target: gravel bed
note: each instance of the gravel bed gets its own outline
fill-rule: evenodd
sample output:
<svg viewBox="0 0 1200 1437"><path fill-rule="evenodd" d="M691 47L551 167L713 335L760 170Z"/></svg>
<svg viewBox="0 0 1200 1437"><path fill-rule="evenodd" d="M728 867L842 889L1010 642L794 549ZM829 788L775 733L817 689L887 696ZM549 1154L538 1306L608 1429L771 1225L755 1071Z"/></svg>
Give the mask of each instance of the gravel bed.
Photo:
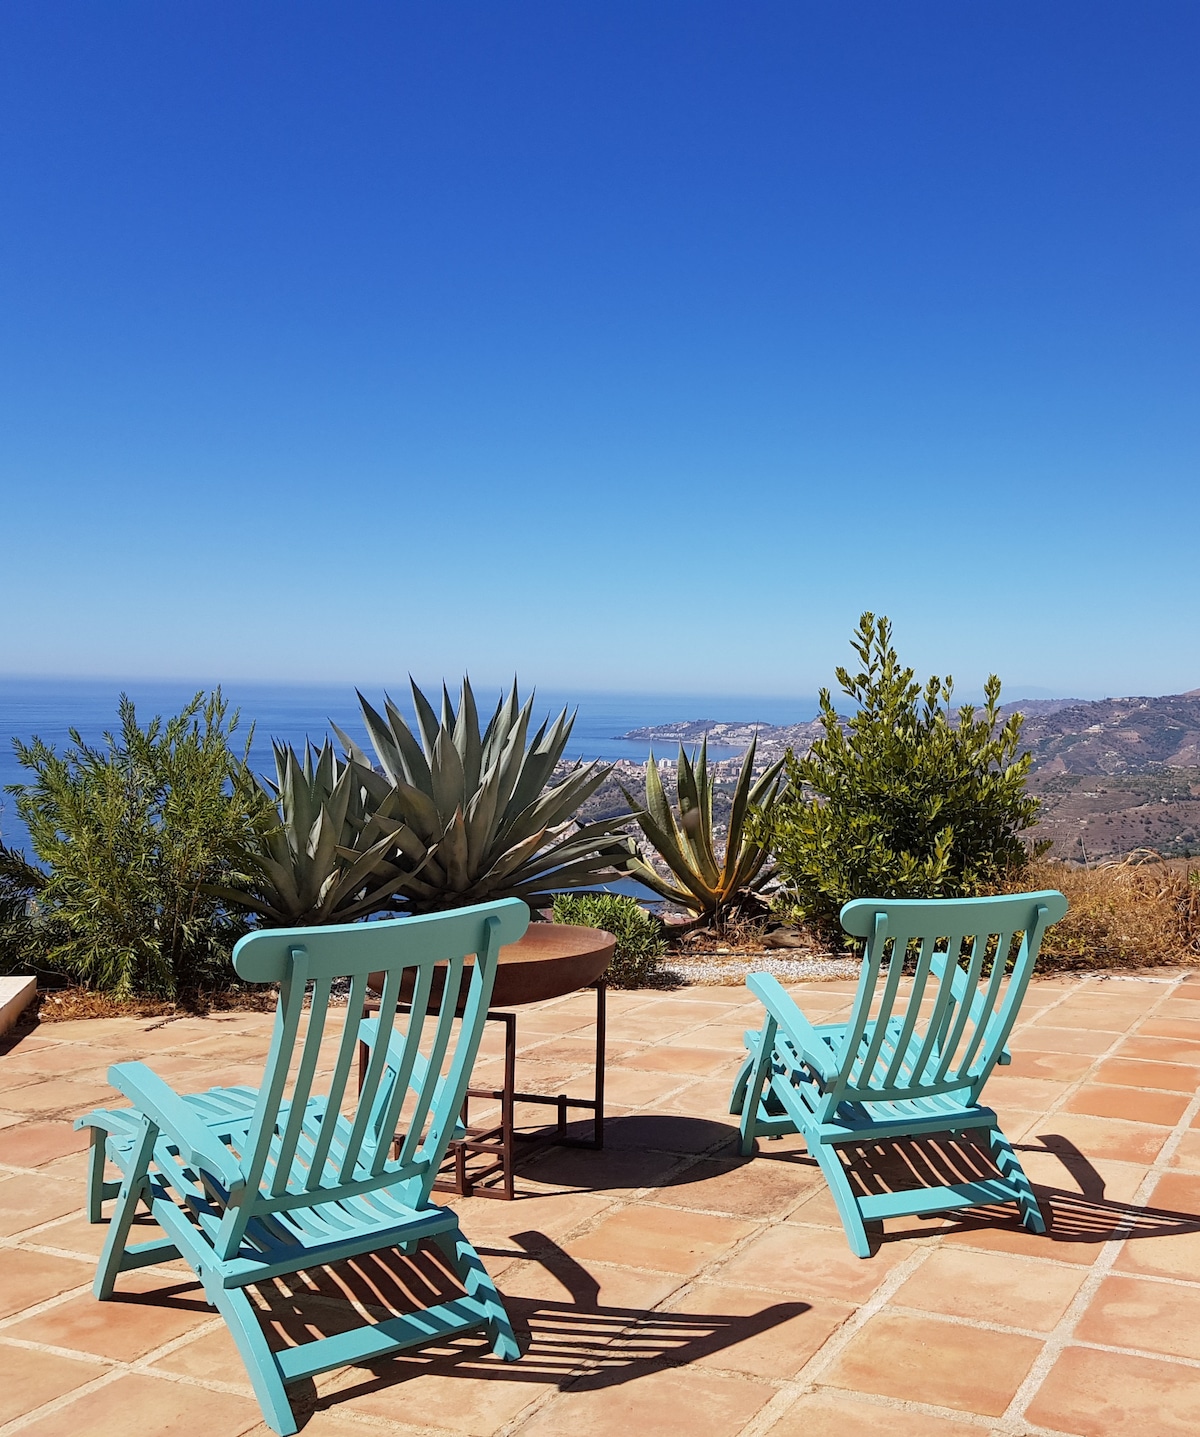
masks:
<svg viewBox="0 0 1200 1437"><path fill-rule="evenodd" d="M692 984L731 985L741 984L750 972L766 972L785 982L857 978L861 970L860 960L824 955L786 955L756 952L743 954L724 954L703 960L681 961L674 956L665 960L664 966L685 981Z"/></svg>

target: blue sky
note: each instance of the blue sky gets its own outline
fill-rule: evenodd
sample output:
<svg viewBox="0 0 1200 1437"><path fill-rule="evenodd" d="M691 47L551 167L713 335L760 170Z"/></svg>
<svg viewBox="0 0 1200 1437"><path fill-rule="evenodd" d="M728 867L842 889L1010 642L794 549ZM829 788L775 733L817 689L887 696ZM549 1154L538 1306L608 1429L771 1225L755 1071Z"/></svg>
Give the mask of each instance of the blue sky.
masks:
<svg viewBox="0 0 1200 1437"><path fill-rule="evenodd" d="M903 658L974 688L995 669L1011 693L1163 693L1200 686L1195 549L1200 531L1199 10L1193 3L813 3L43 4L0 10L0 465L3 578L0 672L379 683L461 674L561 688L807 695L829 679L862 608L890 613Z"/></svg>

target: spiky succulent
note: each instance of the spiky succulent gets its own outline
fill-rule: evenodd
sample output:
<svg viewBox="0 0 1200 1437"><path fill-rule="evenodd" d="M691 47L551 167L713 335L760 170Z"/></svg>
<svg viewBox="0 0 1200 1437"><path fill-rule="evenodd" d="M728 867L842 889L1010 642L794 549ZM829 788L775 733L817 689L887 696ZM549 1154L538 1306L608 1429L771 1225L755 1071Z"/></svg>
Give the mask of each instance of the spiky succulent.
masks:
<svg viewBox="0 0 1200 1437"><path fill-rule="evenodd" d="M275 804L275 814L267 813L255 824L254 839L239 854L244 872L236 886L209 890L278 926L313 926L351 921L393 906L393 898L410 874L389 859L396 852L393 840L370 829L370 793L377 775L353 760L340 762L328 740L319 751L308 744L302 760L290 745L273 744L277 781L263 784ZM247 770L239 781L255 782Z"/></svg>
<svg viewBox="0 0 1200 1437"><path fill-rule="evenodd" d="M520 897L534 907L549 904L556 891L606 882L626 870L633 854L633 842L604 821L575 827L571 818L611 771L599 761L576 765L558 783L552 782L575 721L566 711L543 723L529 739L533 697L521 705L515 682L510 695L500 700L483 734L470 682L464 678L457 712L444 685L440 717L415 683L411 685L419 739L389 698L382 716L359 694L367 730L383 774L373 773L365 753L338 729L349 760L364 773L371 815L363 838L373 846L390 839L398 863L408 870L395 889L414 912L434 911L509 896Z"/></svg>
<svg viewBox="0 0 1200 1437"><path fill-rule="evenodd" d="M678 820L667 798L653 754L648 760L644 807L625 788L621 788L644 835L667 865L677 882L666 881L641 855L631 862L630 874L651 889L719 929L731 914L753 902L753 895L771 878L767 848L746 835L746 820L751 808L768 812L780 796L782 760L770 765L756 782L752 777L757 740L752 740L741 767L732 802L723 857L717 855L713 823L714 780L708 773L706 737L693 761L680 745L677 772Z"/></svg>

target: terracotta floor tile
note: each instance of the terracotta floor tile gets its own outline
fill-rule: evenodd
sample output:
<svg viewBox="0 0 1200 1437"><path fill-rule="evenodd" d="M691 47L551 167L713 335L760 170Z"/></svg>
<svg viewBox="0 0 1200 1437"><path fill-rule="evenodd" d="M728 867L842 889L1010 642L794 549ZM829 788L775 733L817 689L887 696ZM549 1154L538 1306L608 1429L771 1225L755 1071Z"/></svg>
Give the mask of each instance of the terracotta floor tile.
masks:
<svg viewBox="0 0 1200 1437"><path fill-rule="evenodd" d="M1137 1348L1149 1352L1200 1360L1200 1286L1187 1286L1114 1275L1105 1279L1075 1329L1074 1336L1078 1341Z"/></svg>
<svg viewBox="0 0 1200 1437"><path fill-rule="evenodd" d="M984 1095L984 1101L1002 1114L1010 1108L1033 1111L1045 1111L1065 1093L1068 1087L1066 1083L1031 1077L1009 1076L1009 1069L998 1069L989 1080Z"/></svg>
<svg viewBox="0 0 1200 1437"><path fill-rule="evenodd" d="M1170 1161L1171 1168L1184 1168L1200 1172L1200 1128L1193 1126L1183 1136Z"/></svg>
<svg viewBox="0 0 1200 1437"><path fill-rule="evenodd" d="M0 1367L3 1371L3 1379L0 1383L0 1424L6 1423L74 1389L92 1381L108 1370L106 1365L61 1357L50 1353L4 1346L0 1338Z"/></svg>
<svg viewBox="0 0 1200 1437"><path fill-rule="evenodd" d="M818 1391L801 1397L778 1422L767 1430L766 1437L980 1437L981 1429L975 1425L911 1410L873 1404L831 1391Z"/></svg>
<svg viewBox="0 0 1200 1437"><path fill-rule="evenodd" d="M1061 1028L1053 1025L1053 1014L1047 1014L1044 1019L1021 1027L1012 1034L1010 1046L1014 1052L1028 1050L1083 1054L1095 1056L1105 1052L1114 1044L1114 1034L1083 1028ZM996 1068L996 1075L1010 1071L1006 1068Z"/></svg>
<svg viewBox="0 0 1200 1437"><path fill-rule="evenodd" d="M559 1251L509 1269L499 1285L506 1301L513 1300L525 1303L539 1302L561 1313L604 1314L610 1325L625 1325L642 1319L680 1285L681 1279L676 1273L648 1273L625 1267L596 1263L591 1268L583 1266Z"/></svg>
<svg viewBox="0 0 1200 1437"><path fill-rule="evenodd" d="M686 1040L689 1046L708 1048L723 1053L732 1060L741 1061L745 1054L744 1035L747 1029L757 1029L761 1027L761 1009L758 1018L752 1016L722 1023L711 1023L688 1032Z"/></svg>
<svg viewBox="0 0 1200 1437"><path fill-rule="evenodd" d="M1153 1037L1180 1038L1195 1043L1200 1043L1200 1007L1194 1017L1180 1018L1170 1018L1156 1017L1145 1020L1137 1030L1137 1037Z"/></svg>
<svg viewBox="0 0 1200 1437"><path fill-rule="evenodd" d="M44 1228L28 1241L41 1246L78 1254L93 1264L102 1250L108 1231L108 1220L95 1224L90 1223L83 1212L78 1212L50 1227ZM129 1240L131 1245L161 1239L167 1236L142 1208L135 1217ZM166 1264L157 1264L174 1266L183 1260L175 1259ZM110 1213L115 1204L105 1204L105 1212Z"/></svg>
<svg viewBox="0 0 1200 1437"><path fill-rule="evenodd" d="M1013 1048L1013 1062L1003 1070L1007 1076L1045 1079L1066 1083L1077 1081L1092 1067L1093 1058L1085 1054Z"/></svg>
<svg viewBox="0 0 1200 1437"><path fill-rule="evenodd" d="M721 1284L698 1283L684 1297L671 1312L709 1318L713 1335L680 1353L689 1361L764 1378L787 1378L795 1374L855 1310L851 1304L820 1297L808 1302L790 1301L757 1290ZM650 1317L642 1331L656 1332L656 1318Z"/></svg>
<svg viewBox="0 0 1200 1437"><path fill-rule="evenodd" d="M245 1384L249 1389L249 1380L239 1353L227 1326L223 1322L211 1331L201 1333L192 1340L155 1360L151 1369L167 1371L200 1379L214 1379L226 1383Z"/></svg>
<svg viewBox="0 0 1200 1437"><path fill-rule="evenodd" d="M1083 1158L1068 1143L1052 1148L1045 1148L1023 1145L1018 1154L1024 1170L1035 1187L1059 1190L1069 1194L1086 1194L1096 1201L1123 1203L1132 1201L1148 1170L1147 1165L1116 1162L1104 1159Z"/></svg>
<svg viewBox="0 0 1200 1437"><path fill-rule="evenodd" d="M590 1221L611 1206L612 1198L608 1195L583 1192L537 1192L518 1178L516 1186L518 1195L514 1201L477 1198L463 1199L446 1194L440 1196L459 1214L463 1230L476 1245L495 1246L504 1242L511 1234L535 1232L547 1238L555 1238L582 1224Z"/></svg>
<svg viewBox="0 0 1200 1437"><path fill-rule="evenodd" d="M603 1220L593 1231L567 1245L572 1257L586 1266L589 1259L683 1275L694 1273L715 1256L752 1232L754 1224L734 1219L639 1206L624 1209Z"/></svg>
<svg viewBox="0 0 1200 1437"><path fill-rule="evenodd" d="M736 1066L728 1074L717 1077L692 1080L687 1086L665 1098L661 1104L661 1110L666 1112L677 1111L699 1118L718 1117L727 1114L732 1083Z"/></svg>
<svg viewBox="0 0 1200 1437"><path fill-rule="evenodd" d="M173 1382L129 1373L21 1430L39 1437L119 1437L127 1437L132 1430L163 1435L204 1433L206 1437L240 1437L261 1422L261 1412L256 1401Z"/></svg>
<svg viewBox="0 0 1200 1437"><path fill-rule="evenodd" d="M23 1249L0 1247L0 1318L4 1318L82 1284L90 1283L95 1267L88 1261L63 1258Z"/></svg>
<svg viewBox="0 0 1200 1437"><path fill-rule="evenodd" d="M1046 1119L1028 1136L1048 1143L1050 1135L1073 1144L1085 1157L1111 1159L1117 1161L1148 1164L1154 1160L1170 1132L1165 1128L1107 1118L1093 1117L1059 1112Z"/></svg>
<svg viewBox="0 0 1200 1437"><path fill-rule="evenodd" d="M665 1071L652 1071L624 1067L605 1073L605 1098L628 1107L654 1106L659 1111L671 1103L670 1095L682 1085L695 1081L688 1073Z"/></svg>
<svg viewBox="0 0 1200 1437"><path fill-rule="evenodd" d="M750 1243L720 1270L719 1278L723 1283L775 1292L797 1301L808 1301L815 1295L856 1303L865 1301L909 1251L899 1245L884 1245L871 1259L860 1259L851 1252L840 1224L836 1229L809 1228L789 1223L774 1225Z"/></svg>
<svg viewBox="0 0 1200 1437"><path fill-rule="evenodd" d="M679 1173L676 1181L657 1190L653 1200L667 1205L718 1212L749 1218L768 1218L781 1214L795 1204L800 1197L817 1183L825 1183L820 1171L812 1160L776 1161L734 1158L730 1159L705 1159Z"/></svg>
<svg viewBox="0 0 1200 1437"><path fill-rule="evenodd" d="M98 1302L89 1291L33 1317L16 1322L6 1330L10 1336L129 1362L215 1316L204 1300L200 1286L190 1274L180 1282L137 1271L120 1275L116 1296L107 1302Z"/></svg>
<svg viewBox="0 0 1200 1437"><path fill-rule="evenodd" d="M1085 1437L1192 1437L1200 1428L1200 1378L1195 1370L1168 1362L1072 1346L1062 1353L1024 1414L1030 1422Z"/></svg>
<svg viewBox="0 0 1200 1437"><path fill-rule="evenodd" d="M526 1040L518 1044L518 1068L523 1054L554 1063L572 1064L589 1068L594 1066L596 1054L595 1041L584 1036L572 1037L548 1037L544 1034L531 1033ZM610 1072L619 1064L626 1061L627 1045L616 1043L606 1045L606 1067ZM500 1052L482 1055L496 1060L503 1056Z"/></svg>
<svg viewBox="0 0 1200 1437"><path fill-rule="evenodd" d="M34 1114L65 1112L73 1117L84 1113L93 1107L106 1104L117 1097L107 1083L83 1083L65 1079L50 1078L8 1091L4 1096L4 1104L9 1110Z"/></svg>
<svg viewBox="0 0 1200 1437"><path fill-rule="evenodd" d="M1137 1218L1137 1229L1140 1234L1126 1242L1117 1258L1115 1266L1120 1271L1151 1274L1195 1280L1200 1270L1200 1176L1170 1172L1161 1177Z"/></svg>
<svg viewBox="0 0 1200 1437"><path fill-rule="evenodd" d="M1152 1062L1128 1058L1113 1057L1102 1062L1095 1070L1092 1076L1094 1082L1169 1091L1193 1094L1197 1086L1197 1074L1194 1068L1166 1062Z"/></svg>
<svg viewBox="0 0 1200 1437"><path fill-rule="evenodd" d="M831 1385L990 1416L1003 1413L1040 1352L1041 1342L1025 1336L988 1332L985 1337L970 1327L884 1312L873 1318L857 1333L822 1379Z"/></svg>
<svg viewBox="0 0 1200 1437"><path fill-rule="evenodd" d="M521 1428L522 1437L619 1437L628 1437L629 1431L662 1434L678 1431L684 1413L689 1437L734 1437L773 1394L769 1386L695 1369L664 1368L626 1381L607 1384L607 1373L585 1378L546 1406Z"/></svg>
<svg viewBox="0 0 1200 1437"><path fill-rule="evenodd" d="M950 1247L935 1252L911 1275L890 1300L895 1306L917 1308L925 1311L1049 1333L1060 1320L1087 1275L1085 1269L1025 1261L1004 1254L972 1251Z"/></svg>
<svg viewBox="0 0 1200 1437"><path fill-rule="evenodd" d="M1070 1194L1047 1195L1039 1191L1041 1209L1048 1226L1047 1234L1036 1234L1022 1227L1014 1207L980 1208L947 1214L951 1221L941 1237L944 1245L968 1247L982 1251L1051 1259L1086 1266L1092 1264L1123 1218L1125 1209Z"/></svg>
<svg viewBox="0 0 1200 1437"><path fill-rule="evenodd" d="M1118 1057L1158 1062L1169 1062L1200 1069L1200 1043L1183 1038L1140 1034L1129 1037L1117 1050L1114 1056ZM1196 1074L1193 1081L1200 1083L1200 1074Z"/></svg>
<svg viewBox="0 0 1200 1437"><path fill-rule="evenodd" d="M82 1207L84 1195L84 1182L74 1183L40 1174L21 1174L0 1181L0 1236L10 1236L42 1223L49 1222Z"/></svg>
<svg viewBox="0 0 1200 1437"><path fill-rule="evenodd" d="M399 1355L364 1368L340 1369L317 1378L318 1410L340 1415L359 1413L375 1418L395 1419L410 1415L435 1416L437 1427L472 1437L487 1437L510 1422L565 1374L553 1363L542 1363L528 1352L518 1363L506 1364L491 1355L481 1341L464 1337L455 1345L455 1357L427 1355Z"/></svg>
<svg viewBox="0 0 1200 1437"><path fill-rule="evenodd" d="M0 1162L19 1167L37 1167L70 1153L86 1150L90 1142L88 1131L75 1132L69 1121L25 1121L18 1127L0 1131Z"/></svg>
<svg viewBox="0 0 1200 1437"><path fill-rule="evenodd" d="M1102 1084L1087 1084L1075 1092L1065 1105L1064 1111L1088 1115L1117 1118L1171 1127L1180 1119L1190 1100L1187 1094Z"/></svg>
<svg viewBox="0 0 1200 1437"><path fill-rule="evenodd" d="M730 1083L736 1070L737 1058L727 1059L717 1050L711 1048L663 1045L659 1047L650 1047L623 1060L626 1066L633 1068L698 1076L711 1076L726 1068L731 1068Z"/></svg>

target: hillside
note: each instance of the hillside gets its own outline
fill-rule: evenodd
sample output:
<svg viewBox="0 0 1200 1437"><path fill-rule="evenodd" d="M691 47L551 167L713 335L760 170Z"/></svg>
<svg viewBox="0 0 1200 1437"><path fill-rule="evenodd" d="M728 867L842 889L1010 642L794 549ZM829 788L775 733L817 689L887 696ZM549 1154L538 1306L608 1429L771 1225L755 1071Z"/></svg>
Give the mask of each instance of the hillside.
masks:
<svg viewBox="0 0 1200 1437"><path fill-rule="evenodd" d="M1025 714L1024 743L1033 756L1029 786L1044 802L1038 837L1051 838L1056 857L1094 860L1149 846L1171 857L1200 853L1200 688L1183 694L1099 700L1018 700L1003 706L1003 714L1019 711ZM710 742L743 748L757 731L759 761L765 765L790 748L805 753L822 731L818 721L782 726L701 719L635 730L623 737L651 742L664 753L680 742L691 748L707 733ZM589 816L614 815L626 807L615 783L610 780L589 804ZM715 766L722 787L728 788L740 763L736 758ZM640 765L623 764L622 781L634 792L640 791ZM723 807L718 789L717 812Z"/></svg>

